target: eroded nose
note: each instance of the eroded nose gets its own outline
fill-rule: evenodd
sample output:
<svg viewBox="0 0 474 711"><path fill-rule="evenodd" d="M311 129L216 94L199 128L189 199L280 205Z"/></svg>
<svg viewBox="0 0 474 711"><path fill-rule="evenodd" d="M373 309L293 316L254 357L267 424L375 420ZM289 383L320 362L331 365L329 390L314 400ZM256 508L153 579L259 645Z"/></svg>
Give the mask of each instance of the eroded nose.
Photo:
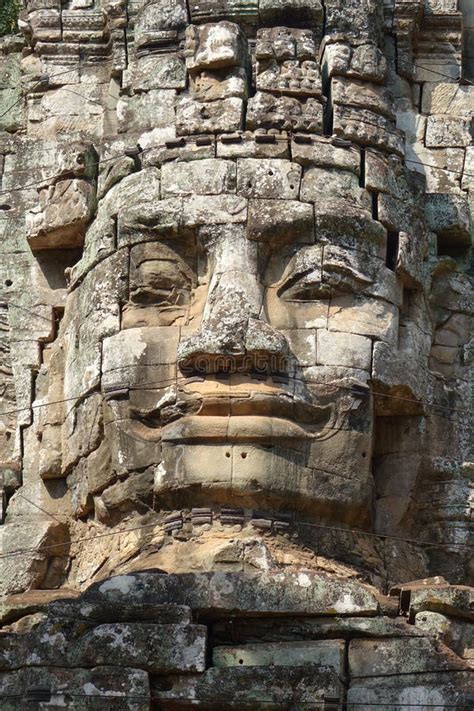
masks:
<svg viewBox="0 0 474 711"><path fill-rule="evenodd" d="M267 323L262 313L264 289L259 279L256 268L256 261L249 259L249 251L234 239L227 247L233 251L231 260L221 244L217 253L214 254L214 269L207 298L202 325L199 331L182 341L178 349L178 361L182 370L190 369L201 372L231 371L236 372L259 370L283 371L282 363L289 350L286 338ZM236 269L236 249L242 249L240 268Z"/></svg>

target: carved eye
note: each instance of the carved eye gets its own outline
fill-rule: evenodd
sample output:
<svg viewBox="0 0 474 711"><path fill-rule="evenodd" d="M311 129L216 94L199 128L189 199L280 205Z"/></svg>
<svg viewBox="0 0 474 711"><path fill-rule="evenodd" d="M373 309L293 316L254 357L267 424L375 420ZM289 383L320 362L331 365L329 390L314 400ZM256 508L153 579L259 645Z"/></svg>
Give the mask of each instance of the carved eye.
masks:
<svg viewBox="0 0 474 711"><path fill-rule="evenodd" d="M371 283L370 279L348 266L325 263L322 275L319 269L308 269L307 271L291 274L280 287L277 293L280 298L287 301L313 301L326 299L335 295L353 292L358 293Z"/></svg>
<svg viewBox="0 0 474 711"><path fill-rule="evenodd" d="M177 261L157 260L147 260L139 265L135 273L135 282L132 287L131 292L132 299L137 303L159 306L178 306L186 303L192 287L192 280L189 274L186 274Z"/></svg>
<svg viewBox="0 0 474 711"><path fill-rule="evenodd" d="M329 298L331 291L329 286L321 281L320 270L309 269L302 272L290 274L278 290L278 296L285 301L314 301Z"/></svg>

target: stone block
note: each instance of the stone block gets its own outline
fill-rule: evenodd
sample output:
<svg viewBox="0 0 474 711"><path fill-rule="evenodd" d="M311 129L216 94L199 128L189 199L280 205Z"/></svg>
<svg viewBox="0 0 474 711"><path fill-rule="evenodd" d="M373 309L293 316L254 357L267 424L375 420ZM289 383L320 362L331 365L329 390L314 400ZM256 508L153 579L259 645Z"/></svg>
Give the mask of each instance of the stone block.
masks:
<svg viewBox="0 0 474 711"><path fill-rule="evenodd" d="M142 327L138 329L126 329L109 338L105 338L103 342L102 387L106 389L130 384L134 386L139 385L141 380L153 379L153 369L160 365L173 364L176 360L176 354L179 338L179 327Z"/></svg>
<svg viewBox="0 0 474 711"><path fill-rule="evenodd" d="M323 7L321 0L285 0L285 3L281 3L280 0L259 0L259 11L262 24L268 26L275 26L280 25L292 27L293 26L309 26L315 29L317 34L321 34L324 14Z"/></svg>
<svg viewBox="0 0 474 711"><path fill-rule="evenodd" d="M159 166L169 161L189 161L206 159L215 157L216 153L216 147L213 137L208 143L200 144L200 137L187 137L184 142L178 141L172 143L157 145L150 145L145 153L142 154L142 162L144 167L149 166Z"/></svg>
<svg viewBox="0 0 474 711"><path fill-rule="evenodd" d="M427 16L438 16L452 15L459 16L458 7L458 0L424 0L424 8ZM443 21L447 21L446 17Z"/></svg>
<svg viewBox="0 0 474 711"><path fill-rule="evenodd" d="M91 184L83 180L72 179L57 182L52 188L44 188L39 191L39 205L28 212L26 216L26 226L28 242L33 250L77 247L83 244L86 225L92 216L95 206L95 190Z"/></svg>
<svg viewBox="0 0 474 711"><path fill-rule="evenodd" d="M280 330L299 330L303 324L305 329L322 328L326 328L327 322L329 304L329 300L320 299L316 301L312 300L305 302L285 301L281 296L279 288L269 287L266 293L265 307L270 321L274 327Z"/></svg>
<svg viewBox="0 0 474 711"><path fill-rule="evenodd" d="M334 77L331 84L332 100L335 104L343 106L352 106L358 108L369 110L393 120L395 116L392 104L392 99L391 95L387 89L377 84L350 78Z"/></svg>
<svg viewBox="0 0 474 711"><path fill-rule="evenodd" d="M200 24L204 22L215 22L218 20L229 20L245 26L251 27L255 26L259 19L259 7L258 0L225 0L195 0L190 7L191 21L196 24Z"/></svg>
<svg viewBox="0 0 474 711"><path fill-rule="evenodd" d="M359 180L357 175L352 172L335 169L331 170L326 168L312 167L307 167L304 172L301 188L301 199L310 202L318 203L331 198L341 199L348 203L366 210L370 210L371 206L371 199L369 193L364 189L359 187Z"/></svg>
<svg viewBox="0 0 474 711"><path fill-rule="evenodd" d="M403 135L400 130L396 128L395 122L379 114L369 110L344 105L334 104L334 133L343 138L364 146L373 147L386 152L404 156L404 146Z"/></svg>
<svg viewBox="0 0 474 711"><path fill-rule="evenodd" d="M196 75L191 77L191 94L193 98L201 102L207 102L225 99L231 97L235 97L243 99L247 99L248 91L248 79L246 70L243 68L235 68L227 72L224 77L217 71L203 71Z"/></svg>
<svg viewBox="0 0 474 711"><path fill-rule="evenodd" d="M324 639L337 640L337 645L341 639L362 638L420 637L427 635L402 618L393 618L385 616L367 618L359 617L301 617L272 619L252 618L244 618L239 621L238 629L228 620L218 621L212 624L211 635L217 644L232 647L236 645L249 645L283 643L294 640L313 642L317 637L319 642Z"/></svg>
<svg viewBox="0 0 474 711"><path fill-rule="evenodd" d="M472 190L474 187L474 146L470 146L466 149L465 158L465 162L463 167L461 187L463 189L468 189Z"/></svg>
<svg viewBox="0 0 474 711"><path fill-rule="evenodd" d="M118 604L134 602L187 605L196 611L222 615L238 610L242 617L258 614L263 616L279 614L291 616L305 614L309 615L350 616L358 615L372 617L378 613L379 604L376 596L371 588L357 581L339 579L321 574L307 571L296 573L204 573L200 574L168 575L152 572L135 573L111 578L106 581L95 583L84 592L83 602L101 601Z"/></svg>
<svg viewBox="0 0 474 711"><path fill-rule="evenodd" d="M46 574L49 560L54 557L67 556L70 544L68 531L66 525L51 518L38 518L30 514L27 521L25 516L19 516L12 522L7 521L0 528L0 549L5 557L0 558L0 595L9 595L40 586ZM22 555L6 555L20 550ZM62 560L65 567L67 558L63 557Z"/></svg>
<svg viewBox="0 0 474 711"><path fill-rule="evenodd" d="M471 242L471 220L469 203L467 197L462 195L448 194L429 193L425 195L425 212L429 228L445 241L454 246L470 246Z"/></svg>
<svg viewBox="0 0 474 711"><path fill-rule="evenodd" d="M428 82L425 86L422 99L422 112L428 115L433 114L445 114L452 117L457 116L470 119L474 112L474 86L443 82L437 83Z"/></svg>
<svg viewBox="0 0 474 711"><path fill-rule="evenodd" d="M68 652L69 662L75 666L99 666L106 663L118 667L132 664L149 672L163 674L175 674L181 672L197 673L205 671L205 663L207 628L201 625L160 625L142 622L102 624L87 632L76 642L69 646Z"/></svg>
<svg viewBox="0 0 474 711"><path fill-rule="evenodd" d="M250 98L247 105L246 122L246 128L255 131L259 129L268 129L293 132L302 132L316 134L322 133L323 119L323 107L318 98L312 97L301 99L290 96L276 96L269 92L258 91L254 96Z"/></svg>
<svg viewBox="0 0 474 711"><path fill-rule="evenodd" d="M231 22L223 21L222 22L199 25L189 25L186 29L186 43L185 47L186 67L189 73L195 73L200 71L222 69L246 64L247 60L245 36L240 29L238 25Z"/></svg>
<svg viewBox="0 0 474 711"><path fill-rule="evenodd" d="M314 366L316 363L316 332L312 329L293 329L291 330L283 330L282 332L289 344L290 352L294 355L300 366Z"/></svg>
<svg viewBox="0 0 474 711"><path fill-rule="evenodd" d="M237 193L248 198L275 198L287 200L294 200L298 198L302 171L300 166L285 160L273 159L238 159L237 164Z"/></svg>
<svg viewBox="0 0 474 711"><path fill-rule="evenodd" d="M18 595L4 596L0 605L0 623L2 626L11 624L19 620L23 617L30 616L42 615L47 606L50 602L64 598L72 600L80 594L68 588L64 587L57 590L29 590Z"/></svg>
<svg viewBox="0 0 474 711"><path fill-rule="evenodd" d="M171 54L149 55L137 58L130 68L124 72L124 89L129 85L133 92L148 92L152 90L165 90L170 89L181 90L186 88L186 73L185 64L181 57L175 54Z"/></svg>
<svg viewBox="0 0 474 711"><path fill-rule="evenodd" d="M176 133L180 136L207 133L230 133L238 131L242 128L244 106L242 98L232 97L209 102L199 102L188 97L182 97L178 102L176 114Z"/></svg>
<svg viewBox="0 0 474 711"><path fill-rule="evenodd" d="M414 620L417 627L426 634L438 640L454 651L460 657L466 659L474 659L474 632L471 622L452 618L437 612L424 611L416 614Z"/></svg>
<svg viewBox="0 0 474 711"><path fill-rule="evenodd" d="M235 191L236 181L236 166L234 162L216 159L204 159L192 162L168 163L163 165L161 173L162 187L162 194L164 198L176 195L182 196L191 195L201 195L225 193Z"/></svg>
<svg viewBox="0 0 474 711"><path fill-rule="evenodd" d="M322 62L324 70L328 77L337 76L341 75L366 81L373 81L379 83L383 82L385 78L387 70L387 61L385 56L379 48L371 43L363 44L353 47L346 43L339 42L326 45Z"/></svg>
<svg viewBox="0 0 474 711"><path fill-rule="evenodd" d="M73 91L66 87L54 88L39 95L29 97L27 103L27 116L28 120L27 131L29 136L34 139L45 139L50 140L52 135L64 134L87 135L88 139L96 138L102 135L104 117L106 109L105 105L104 86L96 81L80 83Z"/></svg>
<svg viewBox="0 0 474 711"><path fill-rule="evenodd" d="M240 134L238 140L229 142L227 141L225 136L219 136L216 144L217 157L222 158L268 158L289 159L290 155L288 141L286 134L275 135L275 139L270 142L259 142L256 138L256 134L250 131L245 131Z"/></svg>
<svg viewBox="0 0 474 711"><path fill-rule="evenodd" d="M462 670L467 668L466 663L452 655L445 647L428 638L409 638L407 639L371 640L352 640L349 644L349 673L352 679L367 677L380 677L396 675L420 674L430 672L441 672L447 670Z"/></svg>
<svg viewBox="0 0 474 711"><path fill-rule="evenodd" d="M137 48L159 45L167 42L171 45L171 49L174 50L177 43L177 32L184 29L188 20L188 16L186 0L163 0L159 2L151 2L140 7L135 21L134 36Z"/></svg>
<svg viewBox="0 0 474 711"><path fill-rule="evenodd" d="M147 241L154 235L177 235L178 227L182 224L183 198L176 197L164 200L138 201L122 211L118 216L118 246L123 247Z"/></svg>
<svg viewBox="0 0 474 711"><path fill-rule="evenodd" d="M370 369L372 354L372 343L370 339L360 335L334 332L323 329L319 329L317 333L317 363L321 365L343 366L351 368L358 368L366 371Z"/></svg>
<svg viewBox="0 0 474 711"><path fill-rule="evenodd" d="M13 52L9 54L2 54L0 62L0 130L12 132L18 130L21 126L24 119L24 110L23 106L20 80L21 72L21 56L19 52Z"/></svg>
<svg viewBox="0 0 474 711"><path fill-rule="evenodd" d="M426 355L411 349L401 350L382 342L375 342L374 346L372 368L372 377L376 385L376 389L380 389L382 393L394 395L394 398L381 398L378 404L381 414L419 414L422 403L426 395L427 390Z"/></svg>
<svg viewBox="0 0 474 711"><path fill-rule="evenodd" d="M291 147L292 160L304 166L315 166L333 169L334 168L346 171L351 171L357 175L360 175L360 167L361 161L360 152L357 147L352 147L342 148L332 145L331 139L321 137L313 136L310 143L302 143L292 140Z"/></svg>
<svg viewBox="0 0 474 711"><path fill-rule="evenodd" d="M369 336L396 346L398 342L398 307L383 300L369 297L350 294L335 295L331 300L328 317L328 330L332 332L343 332Z"/></svg>
<svg viewBox="0 0 474 711"><path fill-rule="evenodd" d="M128 97L124 96L119 99L117 106L118 133L132 132L139 133L158 128L166 128L175 124L175 112L176 90L170 89L152 89L145 93L141 93Z"/></svg>
<svg viewBox="0 0 474 711"><path fill-rule="evenodd" d="M257 34L257 40L255 52L256 60L256 87L258 91L270 91L278 94L321 97L322 91L319 62L317 60L317 49L313 32L309 30L302 30L285 27L261 28Z"/></svg>
<svg viewBox="0 0 474 711"><path fill-rule="evenodd" d="M413 704L433 708L437 706L441 709L462 709L470 705L469 696L472 689L472 672L456 672L452 671L444 672L439 671L435 673L409 674L380 677L365 680L359 679L352 681L348 691L347 700L349 708L363 708L369 711L385 708L411 708Z"/></svg>
<svg viewBox="0 0 474 711"><path fill-rule="evenodd" d="M325 32L329 35L334 35L338 38L355 37L359 40L366 39L371 40L375 45L379 44L383 23L383 14L378 0L370 0L362 5L358 0L326 0L325 4L326 16Z"/></svg>
<svg viewBox="0 0 474 711"><path fill-rule="evenodd" d="M449 115L432 115L428 117L425 142L426 148L461 147L469 147L472 142L472 136L470 120Z"/></svg>
<svg viewBox="0 0 474 711"><path fill-rule="evenodd" d="M107 440L103 440L100 446L85 458L81 458L67 478L67 484L71 494L71 506L75 517L81 517L93 510L93 495L99 493L115 481L116 475L111 463L111 455L109 449Z"/></svg>
<svg viewBox="0 0 474 711"><path fill-rule="evenodd" d="M417 143L413 145L407 145L406 162L409 168L423 175L426 182L426 189L428 193L460 193L460 188L466 187L461 180L463 172L467 173L471 172L467 166L468 154L463 148L446 148L428 149Z"/></svg>
<svg viewBox="0 0 474 711"><path fill-rule="evenodd" d="M408 585L406 586L410 591L409 613L411 618L420 612L425 611L439 612L443 614L447 614L452 617L464 619L473 621L474 617L472 610L474 598L474 589L467 586L450 586L447 584L441 585L428 585L418 585L410 589Z"/></svg>
<svg viewBox="0 0 474 711"><path fill-rule="evenodd" d="M108 666L85 669L78 668L70 670L59 667L46 667L26 668L11 672L0 674L0 694L3 699L2 704L4 711L17 711L20 706L35 708L29 693L34 688L41 688L51 692L51 700L48 705L76 711L88 711L93 707L95 711L109 711L113 698L113 707L118 711L148 711L150 704L150 694L148 674L143 670L126 667L116 668Z"/></svg>
<svg viewBox="0 0 474 711"><path fill-rule="evenodd" d="M332 668L340 678L344 676L344 664L345 642L341 640L320 640L316 641L294 641L264 644L250 644L239 646L221 646L214 648L212 660L213 666L218 668L223 667L229 668L241 666L252 667L281 667L294 666L298 667L312 664Z"/></svg>
<svg viewBox="0 0 474 711"><path fill-rule="evenodd" d="M298 201L287 201L283 203L278 200L250 200L249 205L247 235L249 239L261 242L285 244L296 242L310 244L314 243L314 218L312 206Z"/></svg>
<svg viewBox="0 0 474 711"><path fill-rule="evenodd" d="M132 600L118 605L105 599L95 602L84 603L81 599L75 599L80 593L55 591L50 591L51 600L48 606L48 613L52 618L60 620L75 620L79 619L93 623L105 623L149 621L154 625L179 627L192 624L192 612L190 608L185 606L172 604L165 605L143 604ZM30 601L34 605L34 599Z"/></svg>
<svg viewBox="0 0 474 711"><path fill-rule="evenodd" d="M247 221L247 200L239 195L219 195L217 196L193 196L185 200L183 207L183 222L185 226L194 227L207 225L235 223L242 223Z"/></svg>
<svg viewBox="0 0 474 711"><path fill-rule="evenodd" d="M331 707L338 711L342 708L342 686L337 676L330 668L313 665L303 667L271 668L260 667L226 668L211 668L200 677L178 677L171 691L157 691L157 697L163 705L173 705L183 709L221 707L230 711L248 708L284 708L291 704L295 704L304 711L317 711L327 696L335 701Z"/></svg>
<svg viewBox="0 0 474 711"><path fill-rule="evenodd" d="M60 10L53 8L33 10L28 15L28 19L31 30L32 36L35 42L57 42L61 40L61 15Z"/></svg>
<svg viewBox="0 0 474 711"><path fill-rule="evenodd" d="M329 199L315 203L315 228L318 241L329 245L333 244L344 249L350 249L364 253L371 259L380 259L385 256L386 244L386 231L380 222L373 219L368 211L362 210L336 198L337 199Z"/></svg>

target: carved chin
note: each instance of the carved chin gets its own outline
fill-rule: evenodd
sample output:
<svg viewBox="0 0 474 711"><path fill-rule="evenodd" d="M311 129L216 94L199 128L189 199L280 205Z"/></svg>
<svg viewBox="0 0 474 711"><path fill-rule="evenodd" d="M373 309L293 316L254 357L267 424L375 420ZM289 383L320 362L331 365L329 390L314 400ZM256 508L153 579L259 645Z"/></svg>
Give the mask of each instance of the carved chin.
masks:
<svg viewBox="0 0 474 711"><path fill-rule="evenodd" d="M225 441L218 439L205 441L196 439L192 442L164 441L162 447L162 462L155 468L154 491L164 504L173 507L184 505L195 506L207 506L218 503L249 508L275 510L283 506L294 511L307 511L339 521L349 521L355 512L364 523L370 514L372 484L369 467L349 472L342 466L337 474L338 453L344 452L344 446L335 440L310 442L302 438L271 439L250 439L250 434L246 441L237 439ZM322 469L311 468L311 462L320 458ZM345 444L350 447L350 441L346 436ZM321 447L321 458L317 453Z"/></svg>

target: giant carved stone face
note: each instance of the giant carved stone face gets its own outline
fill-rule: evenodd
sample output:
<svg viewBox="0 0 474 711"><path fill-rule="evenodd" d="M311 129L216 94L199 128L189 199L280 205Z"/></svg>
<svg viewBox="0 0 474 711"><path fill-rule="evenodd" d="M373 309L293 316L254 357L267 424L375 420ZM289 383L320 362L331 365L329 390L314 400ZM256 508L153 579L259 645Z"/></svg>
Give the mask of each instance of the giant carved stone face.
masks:
<svg viewBox="0 0 474 711"><path fill-rule="evenodd" d="M29 481L65 479L74 517L114 524L141 504L161 510L201 507L290 512L300 519L415 536L420 487L445 465L435 464L437 433L445 420L429 419L429 403L446 396L442 378L463 380L434 335L441 328L458 334L459 347L466 338L466 310L456 300L466 287L451 256L461 255L469 240L460 196L432 182L426 199L422 179L405 162L409 141L408 72L394 65L390 41L383 44L383 3L326 3L326 20L319 2L260 2L260 13L248 2L245 13L229 2L212 16L206 3L197 3L189 17L185 2L135 3L128 21L116 5L107 6L115 55L107 94L89 100L103 106L103 115L89 105L89 134L84 134L80 106L66 127L52 110L48 131L55 145L56 177L38 188L38 204L28 205L26 228L31 251L37 256L84 247L80 260L71 257L61 323L45 345L35 395L50 408L37 411L24 439ZM125 66L117 31L127 24L135 30ZM441 540L447 519L440 511L430 520ZM76 128L75 143L63 134L70 124ZM453 444L452 461L463 457Z"/></svg>
<svg viewBox="0 0 474 711"><path fill-rule="evenodd" d="M374 343L397 346L400 292L394 271L386 265L387 235L381 224L371 218L369 193L359 187L358 151L341 149L351 169L343 171L318 166L305 169L287 158L208 158L187 163L163 165L161 176L162 200L138 201L118 219L131 250L126 302L121 309L121 331L103 340L103 385L110 412L110 429L126 440L124 456L130 469L155 465L154 492L169 503L182 504L218 502L240 506L294 507L344 520L369 520L372 494L373 404L370 387ZM130 179L142 181L145 191L153 179L153 170L145 170ZM174 215L159 231L154 225L164 209ZM355 205L331 197L344 190L353 192ZM322 147L331 160L337 151L327 142L314 145L315 153Z"/></svg>

